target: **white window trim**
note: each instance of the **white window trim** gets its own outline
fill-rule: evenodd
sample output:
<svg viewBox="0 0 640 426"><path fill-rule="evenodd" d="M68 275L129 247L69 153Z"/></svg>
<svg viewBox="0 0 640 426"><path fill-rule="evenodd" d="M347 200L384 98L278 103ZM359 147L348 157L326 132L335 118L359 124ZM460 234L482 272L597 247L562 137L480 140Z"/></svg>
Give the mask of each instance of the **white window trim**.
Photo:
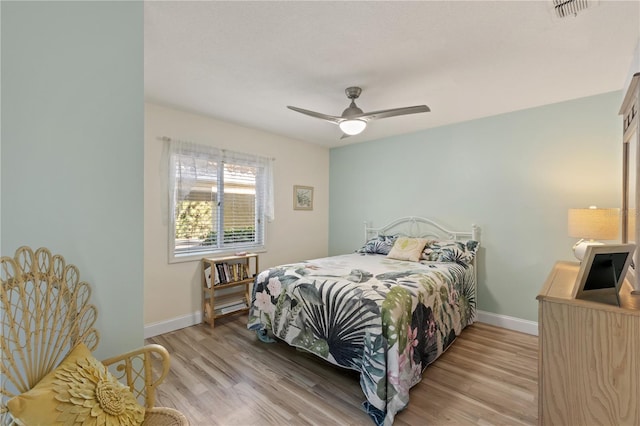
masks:
<svg viewBox="0 0 640 426"><path fill-rule="evenodd" d="M168 251L168 263L176 263L198 261L205 257L222 256L234 254L240 251L261 252L266 252L266 223L274 220L274 203L272 159L220 149L210 146L175 140L168 138L163 138L166 144L164 152L167 168L166 176L169 183L166 187L168 209L167 214L169 232ZM244 163L248 161L252 164L258 164L264 168L264 176L265 182L261 191L262 216L261 220L262 232L262 244L245 248L205 250L176 255L175 250L175 169L172 156L180 152L190 152L202 155L208 154L212 157L231 163Z"/></svg>

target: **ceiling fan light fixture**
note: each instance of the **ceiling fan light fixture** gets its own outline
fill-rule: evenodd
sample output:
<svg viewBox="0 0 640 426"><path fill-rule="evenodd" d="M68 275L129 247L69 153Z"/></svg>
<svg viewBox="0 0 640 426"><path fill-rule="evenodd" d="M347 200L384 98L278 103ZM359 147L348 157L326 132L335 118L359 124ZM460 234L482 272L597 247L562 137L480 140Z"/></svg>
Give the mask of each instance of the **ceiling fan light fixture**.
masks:
<svg viewBox="0 0 640 426"><path fill-rule="evenodd" d="M366 128L367 124L365 121L357 119L350 119L339 122L339 126L342 132L346 134L351 136L360 134Z"/></svg>
<svg viewBox="0 0 640 426"><path fill-rule="evenodd" d="M292 106L287 106L288 109L338 125L343 133L341 140L346 137L360 134L365 130L369 121L398 116L419 113L430 112L429 106L422 105L381 110L364 113L355 103L355 99L361 94L361 88L355 87L348 87L345 91L346 95L351 101L349 107L343 111L342 116L334 116Z"/></svg>

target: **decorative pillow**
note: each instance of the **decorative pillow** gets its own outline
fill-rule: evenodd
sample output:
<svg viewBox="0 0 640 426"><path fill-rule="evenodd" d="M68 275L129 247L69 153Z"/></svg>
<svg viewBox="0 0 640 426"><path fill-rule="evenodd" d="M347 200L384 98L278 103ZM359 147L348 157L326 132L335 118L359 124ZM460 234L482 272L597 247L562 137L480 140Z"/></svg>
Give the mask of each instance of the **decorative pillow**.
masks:
<svg viewBox="0 0 640 426"><path fill-rule="evenodd" d="M123 385L112 376L104 365L93 357L85 344L79 343L55 370L45 376L34 388L9 400L7 406L16 423L21 426L42 425L68 425L79 424L132 426L142 424L146 411L137 401L127 386Z"/></svg>
<svg viewBox="0 0 640 426"><path fill-rule="evenodd" d="M370 254L380 254L387 255L390 251L394 244L398 236L389 236L381 235L371 239L360 249L356 251L357 253Z"/></svg>
<svg viewBox="0 0 640 426"><path fill-rule="evenodd" d="M470 264L475 257L478 247L478 242L474 240L460 241L446 241L430 240L427 243L421 255L421 259L425 260L447 262L454 262L466 265Z"/></svg>
<svg viewBox="0 0 640 426"><path fill-rule="evenodd" d="M406 260L415 262L419 261L422 252L428 240L421 238L398 237L395 242L391 250L388 254L387 257L398 260Z"/></svg>

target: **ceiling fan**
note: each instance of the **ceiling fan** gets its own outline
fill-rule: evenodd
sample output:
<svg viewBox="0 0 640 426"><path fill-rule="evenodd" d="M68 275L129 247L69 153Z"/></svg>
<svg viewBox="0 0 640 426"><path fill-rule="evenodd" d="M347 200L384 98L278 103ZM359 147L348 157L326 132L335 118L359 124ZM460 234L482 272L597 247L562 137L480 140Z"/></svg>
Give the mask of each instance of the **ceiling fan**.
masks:
<svg viewBox="0 0 640 426"><path fill-rule="evenodd" d="M382 110L365 113L355 104L355 100L359 97L362 91L361 87L349 87L344 90L347 98L351 100L349 107L344 110L341 116L333 116L312 111L292 106L286 106L291 110L327 121L338 125L343 133L342 138L359 134L365 129L369 121L396 116L403 115L426 112L430 111L430 107L423 105Z"/></svg>

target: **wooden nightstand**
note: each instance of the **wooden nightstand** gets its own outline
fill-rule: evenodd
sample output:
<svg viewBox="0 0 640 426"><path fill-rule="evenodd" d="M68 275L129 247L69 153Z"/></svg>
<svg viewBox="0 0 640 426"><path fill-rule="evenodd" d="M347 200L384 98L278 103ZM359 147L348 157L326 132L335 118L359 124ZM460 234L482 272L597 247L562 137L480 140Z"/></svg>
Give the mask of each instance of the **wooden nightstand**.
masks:
<svg viewBox="0 0 640 426"><path fill-rule="evenodd" d="M539 425L588 425L599 424L622 425L640 425L640 297L631 295L631 286L626 279L620 291L621 307L590 301L570 298L579 268L579 262L557 262L553 268L538 297L539 309Z"/></svg>
<svg viewBox="0 0 640 426"><path fill-rule="evenodd" d="M250 291L250 286L258 272L258 254L250 253L245 255L239 255L202 259L202 321L214 327L215 319L234 314L248 312L251 300ZM232 291L237 287L242 287L241 291Z"/></svg>

